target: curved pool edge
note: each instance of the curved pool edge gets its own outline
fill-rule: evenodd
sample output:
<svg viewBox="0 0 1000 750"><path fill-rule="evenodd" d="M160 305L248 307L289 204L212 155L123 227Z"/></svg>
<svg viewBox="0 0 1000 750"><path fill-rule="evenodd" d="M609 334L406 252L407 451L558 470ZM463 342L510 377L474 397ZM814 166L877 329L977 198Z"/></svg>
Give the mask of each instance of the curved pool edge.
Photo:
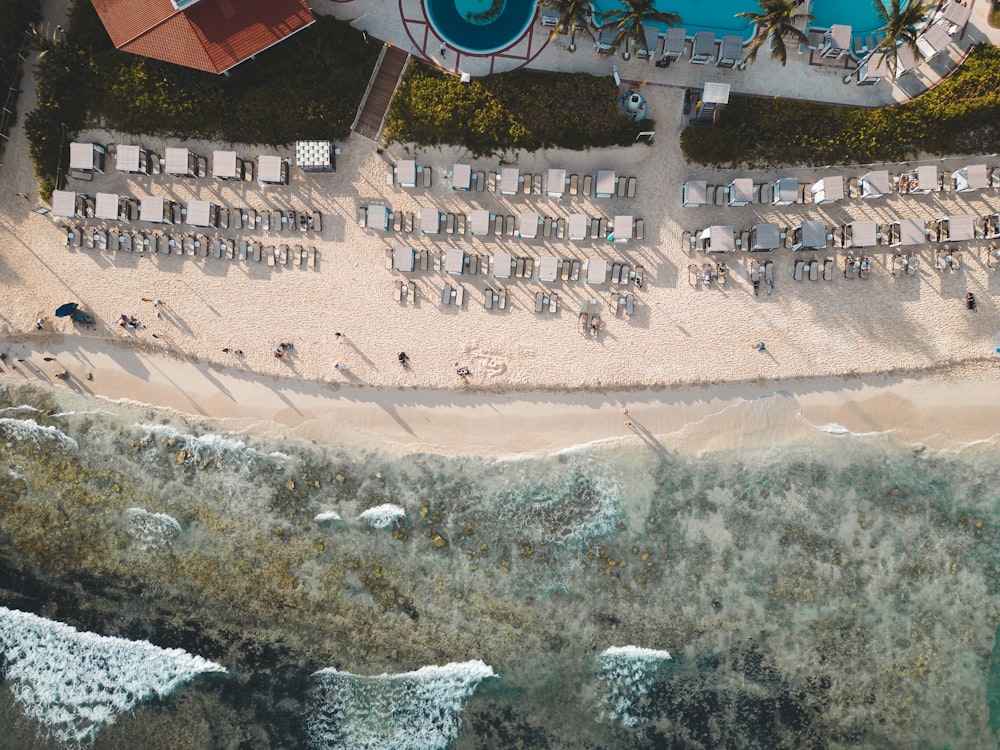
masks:
<svg viewBox="0 0 1000 750"><path fill-rule="evenodd" d="M433 32L442 39L444 43L465 54L475 56L488 56L508 49L522 39L532 26L537 12L538 0L526 0L523 7L524 19L520 22L508 20L520 9L517 4L518 0L508 0L508 4L497 20L481 25L471 24L460 17L456 9L447 7L454 5L454 0L425 0L422 4L427 19ZM490 34L503 34L503 41L473 46L456 40L460 30L468 33L472 36L486 37ZM496 30L496 25L502 24L506 19L511 29ZM453 24L453 29L446 28L447 24ZM462 29L454 27L460 24Z"/></svg>

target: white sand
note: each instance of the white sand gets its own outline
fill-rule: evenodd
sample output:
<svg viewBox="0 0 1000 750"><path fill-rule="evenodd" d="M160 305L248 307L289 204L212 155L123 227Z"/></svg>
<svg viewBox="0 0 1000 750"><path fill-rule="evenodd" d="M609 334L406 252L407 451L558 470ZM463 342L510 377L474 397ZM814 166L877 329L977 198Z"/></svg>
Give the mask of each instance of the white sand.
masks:
<svg viewBox="0 0 1000 750"><path fill-rule="evenodd" d="M716 184L744 174L762 182L773 173L701 172L683 165L675 136L682 127L680 91L648 90L658 125L657 144L578 153L557 151L514 155L524 171L539 173L554 165L582 175L603 167L639 177L637 199L545 198L452 192L444 176L458 158L485 172L499 167L496 159L473 159L455 150L422 150L416 160L434 170L434 188L403 191L386 186L385 163L369 141L355 137L343 144L336 175L303 175L293 168L290 186L230 185L207 179L117 175L111 158L108 173L76 185L82 193L166 194L182 202L198 197L229 206L316 208L324 213L321 237L255 232L244 234L270 244L314 244L322 257L316 270L223 260L68 249L52 218L34 214L14 190L35 194L22 131L17 127L7 157L7 191L0 198L0 314L4 338L68 354L67 368L77 377L93 371L95 392L207 415L266 419L297 427L326 415L342 425L317 431L342 440L350 430L377 432L389 440L459 450L515 452L563 446L567 441L548 434L582 431L575 443L621 433L621 414L612 409L583 430L600 398L560 395L578 389L604 390L898 372L987 359L999 324L994 295L1000 276L985 269L983 242L968 243L961 273L934 271L933 245L923 245L920 277L896 279L888 271L892 250L874 247L871 279L794 282L790 276L794 257L831 257L842 263L843 249L797 255L786 249L759 255L777 266L775 294L754 296L747 277L748 253L710 258L730 263L727 287L695 290L688 282L687 264L710 259L681 249L681 231L721 223L744 227L767 220L789 225L814 217L836 225L854 219L983 214L1000 210L997 190L812 206L681 209L679 188L685 178L700 176ZM520 278L504 282L513 300L506 312L484 310L482 291L492 277L448 277L432 270L413 274L421 299L413 306L392 301L395 274L384 268L384 250L402 243L439 253L454 243L481 255L503 248L525 255L618 259L646 267L646 280L633 319L603 311L604 329L597 341L577 333L580 303L593 298L606 309L610 288L561 281L551 286L561 297L558 315L533 313L534 292L545 285ZM645 220L646 241L630 243L411 235L362 231L355 222L356 205L382 202L401 212L431 206L457 213L479 207L512 215L528 208L551 216L632 214ZM56 305L77 300L100 321L93 333L52 317ZM440 306L441 287L459 281L466 289L466 307ZM161 350L199 362L193 381L173 359L136 355ZM365 386L329 401L313 383ZM122 312L139 317L147 326L131 336L115 324ZM272 351L277 341L294 341L295 353L278 361ZM475 416L455 436L448 410ZM257 383L252 400L232 397L233 385ZM536 405L549 402L563 410L557 419L536 415ZM962 302L967 289L977 293L979 313L968 312ZM829 171L791 169L787 173L811 180ZM473 377L463 386L454 373L457 366L470 367ZM244 156L287 151L239 146ZM161 320L143 297L164 300ZM413 368L402 370L395 355L405 349ZM559 395L523 397L502 394L540 390ZM192 148L207 155L222 145L192 143ZM946 161L949 170L982 158ZM94 140L114 143L116 136L96 132ZM243 359L222 352L226 347L245 351ZM766 354L751 348L760 339L767 341ZM45 331L33 331L37 317L45 317ZM142 141L161 154L164 142ZM860 169L830 170L857 177ZM407 158L397 146L386 156ZM194 230L178 225L176 236Z"/></svg>

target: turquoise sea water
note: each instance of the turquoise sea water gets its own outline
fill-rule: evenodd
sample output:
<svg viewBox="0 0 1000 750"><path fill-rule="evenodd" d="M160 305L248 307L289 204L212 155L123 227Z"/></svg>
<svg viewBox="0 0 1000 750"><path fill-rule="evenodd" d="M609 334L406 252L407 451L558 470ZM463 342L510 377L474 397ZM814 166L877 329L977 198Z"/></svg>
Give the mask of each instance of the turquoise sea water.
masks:
<svg viewBox="0 0 1000 750"><path fill-rule="evenodd" d="M685 455L647 435L642 445L608 444L527 459L403 455L236 435L146 409L119 407L22 387L0 389L0 606L46 618L29 620L36 641L46 622L186 652L227 669L225 673L200 674L116 717L89 705L87 720L107 719L91 745L97 748L604 748L979 748L996 746L1000 689L994 657L1000 616L1000 464L997 446L986 443L939 451L803 424L789 397L771 396L731 407L728 425L774 423L774 437L700 456ZM57 748L37 703L75 700L46 688L16 648L24 625L0 623L0 721L8 748ZM88 663L77 651L93 638L68 636L54 624L46 670L65 670L67 682L86 691ZM101 639L105 663L128 663L128 645ZM777 437L792 430L805 436L790 447ZM130 689L110 683L99 696ZM691 424L688 436L714 427Z"/></svg>

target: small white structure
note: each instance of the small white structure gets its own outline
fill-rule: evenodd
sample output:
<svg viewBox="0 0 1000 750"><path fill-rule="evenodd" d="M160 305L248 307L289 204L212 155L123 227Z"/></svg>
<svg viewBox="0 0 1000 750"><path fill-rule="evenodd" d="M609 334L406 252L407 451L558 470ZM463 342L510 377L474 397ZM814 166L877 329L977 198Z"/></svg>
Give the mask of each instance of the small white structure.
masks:
<svg viewBox="0 0 1000 750"><path fill-rule="evenodd" d="M716 35L710 31L700 31L695 34L692 44L691 50L690 63L695 64L707 64L715 55Z"/></svg>
<svg viewBox="0 0 1000 750"><path fill-rule="evenodd" d="M589 285L602 285L606 283L609 266L607 261L603 259L590 259L587 261L586 276L586 283Z"/></svg>
<svg viewBox="0 0 1000 750"><path fill-rule="evenodd" d="M953 215L937 220L939 237L939 241L966 241L975 239L974 221L972 215Z"/></svg>
<svg viewBox="0 0 1000 750"><path fill-rule="evenodd" d="M100 192L96 194L96 201L94 214L95 218L100 219L114 221L119 220L120 215L119 211L120 201L120 196L117 194Z"/></svg>
<svg viewBox="0 0 1000 750"><path fill-rule="evenodd" d="M856 248L873 247L877 245L878 238L876 222L871 220L849 222L845 227L845 246L849 248Z"/></svg>
<svg viewBox="0 0 1000 750"><path fill-rule="evenodd" d="M502 278L506 279L511 277L513 265L514 265L513 257L511 253L502 251L494 254L494 269L493 274L495 278Z"/></svg>
<svg viewBox="0 0 1000 750"><path fill-rule="evenodd" d="M433 207L422 207L420 210L420 228L422 233L427 234L440 234L440 213L438 209Z"/></svg>
<svg viewBox="0 0 1000 750"><path fill-rule="evenodd" d="M186 219L188 224L192 226L203 227L216 227L218 224L218 207L210 202L203 200L190 200L187 205L187 214Z"/></svg>
<svg viewBox="0 0 1000 750"><path fill-rule="evenodd" d="M106 150L103 146L94 143L72 142L70 146L70 169L76 171L104 173Z"/></svg>
<svg viewBox="0 0 1000 750"><path fill-rule="evenodd" d="M968 192L983 189L990 187L990 182L987 168L985 164L976 164L967 166L951 174L956 192Z"/></svg>
<svg viewBox="0 0 1000 750"><path fill-rule="evenodd" d="M451 274L456 275L460 275L464 273L466 255L462 248L453 246L446 249L445 264L445 272Z"/></svg>
<svg viewBox="0 0 1000 750"><path fill-rule="evenodd" d="M121 172L147 174L149 171L149 156L147 152L138 145L120 144L116 148L116 169Z"/></svg>
<svg viewBox="0 0 1000 750"><path fill-rule="evenodd" d="M754 186L752 178L736 178L727 187L727 204L730 206L746 206L753 202Z"/></svg>
<svg viewBox="0 0 1000 750"><path fill-rule="evenodd" d="M519 192L520 178L519 169L515 168L505 167L501 171L499 190L501 195L515 195Z"/></svg>
<svg viewBox="0 0 1000 750"><path fill-rule="evenodd" d="M261 155L258 157L257 170L257 180L259 184L288 184L288 161L279 156L271 155Z"/></svg>
<svg viewBox="0 0 1000 750"><path fill-rule="evenodd" d="M793 241L792 250L822 249L826 247L827 243L827 238L826 225L824 221L806 221L793 229Z"/></svg>
<svg viewBox="0 0 1000 750"><path fill-rule="evenodd" d="M163 196L147 196L140 197L140 213L139 217L141 221L156 223L163 223L168 220L167 213L167 205Z"/></svg>
<svg viewBox="0 0 1000 750"><path fill-rule="evenodd" d="M244 161L235 150L215 150L213 153L213 177L217 179L235 180L239 180L243 179L244 173Z"/></svg>
<svg viewBox="0 0 1000 750"><path fill-rule="evenodd" d="M917 168L900 176L899 189L901 193L913 195L922 195L937 191L939 187L937 165L924 165Z"/></svg>
<svg viewBox="0 0 1000 750"><path fill-rule="evenodd" d="M682 187L682 207L693 207L702 206L707 204L707 182L703 180L691 180L685 182Z"/></svg>
<svg viewBox="0 0 1000 750"><path fill-rule="evenodd" d="M634 227L634 217L630 215L616 215L614 218L613 229L613 233L610 238L613 242L620 243L626 242L632 239Z"/></svg>
<svg viewBox="0 0 1000 750"><path fill-rule="evenodd" d="M865 57L857 70L857 81L858 85L863 86L875 85L886 78L888 74L884 52L878 52Z"/></svg>
<svg viewBox="0 0 1000 750"><path fill-rule="evenodd" d="M469 191L471 188L471 169L470 165L456 163L453 167L451 175L451 186L453 190Z"/></svg>
<svg viewBox="0 0 1000 750"><path fill-rule="evenodd" d="M538 280L542 282L551 283L555 282L558 277L559 260L554 256L542 256L539 260Z"/></svg>
<svg viewBox="0 0 1000 750"><path fill-rule="evenodd" d="M469 219L470 231L472 235L484 236L489 234L491 213L485 209L475 209L470 212Z"/></svg>
<svg viewBox="0 0 1000 750"><path fill-rule="evenodd" d="M367 212L367 228L376 229L384 231L388 231L389 221L389 211L387 206L379 204L368 205Z"/></svg>
<svg viewBox="0 0 1000 750"><path fill-rule="evenodd" d="M578 213L568 215L568 238L572 241L580 241L586 239L588 230L589 221L587 215Z"/></svg>
<svg viewBox="0 0 1000 750"><path fill-rule="evenodd" d="M778 206L790 205L798 201L799 183L798 178L780 178L772 184L772 204Z"/></svg>
<svg viewBox="0 0 1000 750"><path fill-rule="evenodd" d="M188 148L169 147L165 149L165 159L164 172L171 175L191 177L195 176L197 168L196 156Z"/></svg>
<svg viewBox="0 0 1000 750"><path fill-rule="evenodd" d="M520 213L517 235L523 239L537 239L538 227L540 222L540 218L537 212L526 211Z"/></svg>
<svg viewBox="0 0 1000 750"><path fill-rule="evenodd" d="M335 159L336 150L330 141L296 141L296 166L304 172L336 172Z"/></svg>
<svg viewBox="0 0 1000 750"><path fill-rule="evenodd" d="M952 40L948 33L949 24L945 23L935 23L927 26L924 30L917 38L917 47L924 59L929 60L944 50L950 45Z"/></svg>
<svg viewBox="0 0 1000 750"><path fill-rule="evenodd" d="M852 27L848 25L834 24L826 31L819 51L822 57L837 59L847 54L851 54L851 42L853 34Z"/></svg>
<svg viewBox="0 0 1000 750"><path fill-rule="evenodd" d="M76 216L76 199L77 195L75 191L54 190L52 194L52 215L60 217L72 218Z"/></svg>
<svg viewBox="0 0 1000 750"><path fill-rule="evenodd" d="M615 196L617 180L615 171L611 170L600 170L596 172L594 190L594 198L611 198Z"/></svg>
<svg viewBox="0 0 1000 750"><path fill-rule="evenodd" d="M750 245L747 249L753 252L777 250L781 245L781 235L779 224L768 223L766 224L757 224L752 227L750 231Z"/></svg>
<svg viewBox="0 0 1000 750"><path fill-rule="evenodd" d="M728 34L724 36L720 45L716 66L734 68L742 62L742 57L743 37L735 34Z"/></svg>
<svg viewBox="0 0 1000 750"><path fill-rule="evenodd" d="M417 185L417 167L414 160L400 160L396 166L396 181L399 186L403 188L415 188Z"/></svg>
<svg viewBox="0 0 1000 750"><path fill-rule="evenodd" d="M844 180L843 176L837 175L822 178L810 188L813 197L814 204L826 204L836 202L845 199Z"/></svg>
<svg viewBox="0 0 1000 750"><path fill-rule="evenodd" d="M734 227L730 225L716 225L703 230L700 237L703 247L706 252L733 252L735 249L735 234Z"/></svg>
<svg viewBox="0 0 1000 750"><path fill-rule="evenodd" d="M869 172L862 177L859 183L862 199L871 199L883 197L891 193L891 188L889 174L887 170L875 170Z"/></svg>
<svg viewBox="0 0 1000 750"><path fill-rule="evenodd" d="M393 250L393 268L397 271L407 273L415 271L415 257L416 253L412 247L395 246Z"/></svg>
<svg viewBox="0 0 1000 750"><path fill-rule="evenodd" d="M567 179L566 170L564 169L552 168L547 171L545 186L547 196L560 199L564 196Z"/></svg>
<svg viewBox="0 0 1000 750"><path fill-rule="evenodd" d="M926 232L923 221L917 219L905 219L893 223L891 226L894 239L890 245L894 247L905 246L910 246L922 244L926 241Z"/></svg>

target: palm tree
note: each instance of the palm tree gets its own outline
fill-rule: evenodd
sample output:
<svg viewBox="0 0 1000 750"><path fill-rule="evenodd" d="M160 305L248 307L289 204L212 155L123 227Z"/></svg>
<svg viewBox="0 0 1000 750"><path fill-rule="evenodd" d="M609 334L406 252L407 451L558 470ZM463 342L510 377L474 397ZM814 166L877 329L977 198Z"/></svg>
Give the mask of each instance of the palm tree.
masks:
<svg viewBox="0 0 1000 750"><path fill-rule="evenodd" d="M874 0L875 11L882 24L880 31L885 35L872 52L879 51L884 55L885 66L891 77L895 80L899 47L904 45L913 53L915 60L920 60L923 56L917 45L918 27L927 17L934 3L919 0L890 0Z"/></svg>
<svg viewBox="0 0 1000 750"><path fill-rule="evenodd" d="M613 24L617 31L612 44L616 47L623 42L627 45L624 52L628 53L628 41L634 41L637 47L645 48L646 43L642 24L657 23L665 24L668 28L681 23L681 18L677 13L659 11L654 8L654 0L623 0L625 7L602 14L600 18L602 25Z"/></svg>
<svg viewBox="0 0 1000 750"><path fill-rule="evenodd" d="M754 63L760 48L769 40L771 41L771 57L780 60L783 67L787 62L787 42L808 44L808 38L803 28L815 17L809 13L797 13L800 3L795 0L758 0L760 11L749 11L736 14L736 17L744 19L755 25L757 30L751 43L747 59ZM795 24L799 20L803 21L801 28Z"/></svg>
<svg viewBox="0 0 1000 750"><path fill-rule="evenodd" d="M594 35L589 25L591 14L591 0L541 0L539 6L555 9L560 13L560 18L556 27L550 32L549 39L554 39L562 30L569 30L571 34L569 47L571 51L575 49L575 35L578 30L582 30L592 39Z"/></svg>

